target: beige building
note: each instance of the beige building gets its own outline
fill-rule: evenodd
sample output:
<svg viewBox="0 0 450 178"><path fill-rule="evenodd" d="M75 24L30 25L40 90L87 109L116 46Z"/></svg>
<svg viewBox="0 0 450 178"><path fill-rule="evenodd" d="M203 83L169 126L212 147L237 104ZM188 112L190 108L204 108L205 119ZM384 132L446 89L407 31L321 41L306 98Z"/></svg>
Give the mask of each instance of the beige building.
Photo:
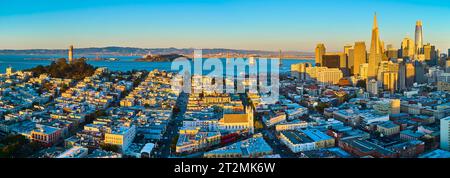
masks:
<svg viewBox="0 0 450 178"><path fill-rule="evenodd" d="M407 57L411 58L413 57L415 52L415 48L414 41L408 37L405 37L402 42L401 44L402 56L403 58L407 58Z"/></svg>
<svg viewBox="0 0 450 178"><path fill-rule="evenodd" d="M318 79L317 78L317 74L322 71L328 69L327 67L310 67L306 68L306 74L308 78Z"/></svg>
<svg viewBox="0 0 450 178"><path fill-rule="evenodd" d="M391 114L398 114L400 113L401 103L400 99L394 99L392 100L391 101Z"/></svg>
<svg viewBox="0 0 450 178"><path fill-rule="evenodd" d="M275 127L276 131L291 130L295 130L305 128L309 127L308 126L308 122L302 121L297 121L299 122L287 123L289 122L277 124Z"/></svg>
<svg viewBox="0 0 450 178"><path fill-rule="evenodd" d="M366 63L367 57L366 47L365 42L355 42L355 44L353 53L353 67L352 71L355 76L361 76L360 70L360 66L365 63ZM367 77L367 74L366 75Z"/></svg>
<svg viewBox="0 0 450 178"><path fill-rule="evenodd" d="M415 66L411 63L406 63L406 77L405 84L406 82L406 87L410 87L414 84L415 80Z"/></svg>
<svg viewBox="0 0 450 178"><path fill-rule="evenodd" d="M104 143L108 144L117 145L121 147L123 153L132 143L136 135L136 128L133 124L132 126L121 126L113 128L112 129L110 132L106 133L105 134L105 138Z"/></svg>
<svg viewBox="0 0 450 178"><path fill-rule="evenodd" d="M316 47L315 52L315 58L316 66L322 66L322 58L325 53L326 53L326 49L324 44L320 43L322 44L318 44Z"/></svg>
<svg viewBox="0 0 450 178"><path fill-rule="evenodd" d="M360 70L359 75L361 78L362 79L364 80L367 79L368 69L368 63L364 63L360 65L359 72Z"/></svg>
<svg viewBox="0 0 450 178"><path fill-rule="evenodd" d="M339 83L339 81L342 77L343 79L343 74L341 70L339 69L333 68L329 68L324 70L323 70L317 73L317 81L321 82L322 83L335 84Z"/></svg>
<svg viewBox="0 0 450 178"><path fill-rule="evenodd" d="M253 110L251 107L247 107L245 113L235 114L223 114L223 116L219 121L219 128L226 131L230 132L247 131L250 133L254 133L254 117Z"/></svg>
<svg viewBox="0 0 450 178"><path fill-rule="evenodd" d="M397 59L399 57L398 54L398 50L394 48L392 46L389 48L388 49L386 53L387 53L387 58L390 59Z"/></svg>
<svg viewBox="0 0 450 178"><path fill-rule="evenodd" d="M397 90L398 76L398 72L384 72L383 75L384 76L383 81L383 86L384 90L388 91L392 93L393 93Z"/></svg>
<svg viewBox="0 0 450 178"><path fill-rule="evenodd" d="M442 73L438 78L437 87L439 91L450 91L450 73Z"/></svg>
<svg viewBox="0 0 450 178"><path fill-rule="evenodd" d="M296 78L299 79L305 79L304 74L306 73L306 69L308 64L306 63L300 63L296 64L292 64L291 67L291 76Z"/></svg>
<svg viewBox="0 0 450 178"><path fill-rule="evenodd" d="M401 133L400 132L400 126L390 121L388 121L377 125L377 131L384 135L385 136L389 136L397 134Z"/></svg>
<svg viewBox="0 0 450 178"><path fill-rule="evenodd" d="M429 43L423 46L424 56L424 60L428 61L434 59L436 59L437 58L435 46L432 45Z"/></svg>

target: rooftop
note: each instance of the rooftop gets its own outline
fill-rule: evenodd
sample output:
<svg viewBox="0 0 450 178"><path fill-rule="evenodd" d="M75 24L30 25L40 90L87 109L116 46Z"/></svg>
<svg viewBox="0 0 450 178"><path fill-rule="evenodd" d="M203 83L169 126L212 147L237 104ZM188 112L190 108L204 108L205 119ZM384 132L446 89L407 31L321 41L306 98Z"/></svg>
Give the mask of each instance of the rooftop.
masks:
<svg viewBox="0 0 450 178"><path fill-rule="evenodd" d="M84 155L82 154L87 154L88 150L87 148L81 147L75 146L77 147L73 147L67 150L61 154L56 157L57 158L80 158Z"/></svg>
<svg viewBox="0 0 450 178"><path fill-rule="evenodd" d="M407 129L409 130L404 130L400 132L401 134L406 135L417 138L422 137L424 134L425 136L425 134L418 132L416 132L412 130Z"/></svg>
<svg viewBox="0 0 450 178"><path fill-rule="evenodd" d="M419 158L450 158L450 152L448 151L443 150L439 149L435 150L434 150L430 152L420 155Z"/></svg>
<svg viewBox="0 0 450 178"><path fill-rule="evenodd" d="M301 132L308 136L310 138L315 141L319 141L333 139L333 138L320 131L316 129L307 129L305 130L301 130Z"/></svg>
<svg viewBox="0 0 450 178"><path fill-rule="evenodd" d="M373 151L380 153L384 155L389 155L394 154L394 152L390 150L378 145L373 143L366 140L360 139L347 139L345 140L341 140L341 142L344 142L350 145L351 145L351 147L355 148L365 153L369 153Z"/></svg>
<svg viewBox="0 0 450 178"><path fill-rule="evenodd" d="M378 123L378 127L389 128L387 129L398 127L400 126L396 124L391 121L385 121L387 122L383 122L379 124Z"/></svg>
<svg viewBox="0 0 450 178"><path fill-rule="evenodd" d="M248 115L246 114L224 114L223 117L223 119L221 119L222 122L227 123L244 123L248 122Z"/></svg>
<svg viewBox="0 0 450 178"><path fill-rule="evenodd" d="M210 151L204 154L206 155L237 154L242 155L242 157L251 157L255 154L262 153L272 153L272 149L267 143L262 136L262 134L255 134L253 137L243 141L235 143L231 145L214 150Z"/></svg>
<svg viewBox="0 0 450 178"><path fill-rule="evenodd" d="M37 125L36 127L38 128L34 130L34 132L38 132L43 133L49 135L54 133L58 131L60 129L58 128L57 128L45 125Z"/></svg>
<svg viewBox="0 0 450 178"><path fill-rule="evenodd" d="M281 134L282 134L289 139L288 140L294 144L310 143L314 142L313 140L308 137L308 136L303 133L301 133L297 131L282 131Z"/></svg>

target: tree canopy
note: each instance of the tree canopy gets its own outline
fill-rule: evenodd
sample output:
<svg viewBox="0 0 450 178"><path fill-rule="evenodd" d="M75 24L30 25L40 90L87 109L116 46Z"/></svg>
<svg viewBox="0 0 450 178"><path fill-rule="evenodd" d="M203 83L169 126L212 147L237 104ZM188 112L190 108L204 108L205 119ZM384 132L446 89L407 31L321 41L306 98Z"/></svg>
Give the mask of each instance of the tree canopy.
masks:
<svg viewBox="0 0 450 178"><path fill-rule="evenodd" d="M65 58L61 58L48 65L49 66L44 66L40 65L34 68L28 70L32 72L37 76L43 74L48 74L52 77L58 78L71 79L80 80L86 77L90 76L94 74L96 68L93 66L89 64L87 64L85 58L83 58L77 59L70 63L67 63L66 59Z"/></svg>

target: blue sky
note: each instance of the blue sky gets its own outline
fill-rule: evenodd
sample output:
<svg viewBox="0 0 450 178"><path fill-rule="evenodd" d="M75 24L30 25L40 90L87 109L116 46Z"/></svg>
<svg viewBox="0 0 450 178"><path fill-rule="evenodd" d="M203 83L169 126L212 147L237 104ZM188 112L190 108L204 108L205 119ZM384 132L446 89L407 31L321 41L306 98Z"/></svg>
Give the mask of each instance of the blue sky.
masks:
<svg viewBox="0 0 450 178"><path fill-rule="evenodd" d="M381 38L387 43L399 47L402 39L407 35L413 38L415 21L421 19L424 25L424 41L435 45L440 49L450 48L450 25L448 17L450 13L450 1L442 0L326 0L317 1L289 0L82 0L78 1L68 0L0 0L0 49L64 48L72 44L78 47L124 46L136 47L221 48L276 50L312 51L316 43L323 42L329 51L341 51L344 45L352 44L356 41L365 41L368 47L371 33L373 14L377 11Z"/></svg>

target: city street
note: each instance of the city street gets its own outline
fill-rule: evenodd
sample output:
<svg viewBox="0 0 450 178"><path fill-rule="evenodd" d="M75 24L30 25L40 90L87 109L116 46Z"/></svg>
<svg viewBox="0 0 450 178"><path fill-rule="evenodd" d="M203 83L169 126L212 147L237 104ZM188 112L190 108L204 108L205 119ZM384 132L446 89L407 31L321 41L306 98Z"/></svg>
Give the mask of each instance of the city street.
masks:
<svg viewBox="0 0 450 178"><path fill-rule="evenodd" d="M161 140L158 144L154 151L155 156L158 157L165 158L170 157L174 154L172 153L176 150L172 150L172 147L173 139L177 137L178 135L178 128L183 125L182 124L183 119L187 104L188 94L184 93L181 93L178 98L177 102L177 106L180 110L180 112L175 115L173 115Z"/></svg>

